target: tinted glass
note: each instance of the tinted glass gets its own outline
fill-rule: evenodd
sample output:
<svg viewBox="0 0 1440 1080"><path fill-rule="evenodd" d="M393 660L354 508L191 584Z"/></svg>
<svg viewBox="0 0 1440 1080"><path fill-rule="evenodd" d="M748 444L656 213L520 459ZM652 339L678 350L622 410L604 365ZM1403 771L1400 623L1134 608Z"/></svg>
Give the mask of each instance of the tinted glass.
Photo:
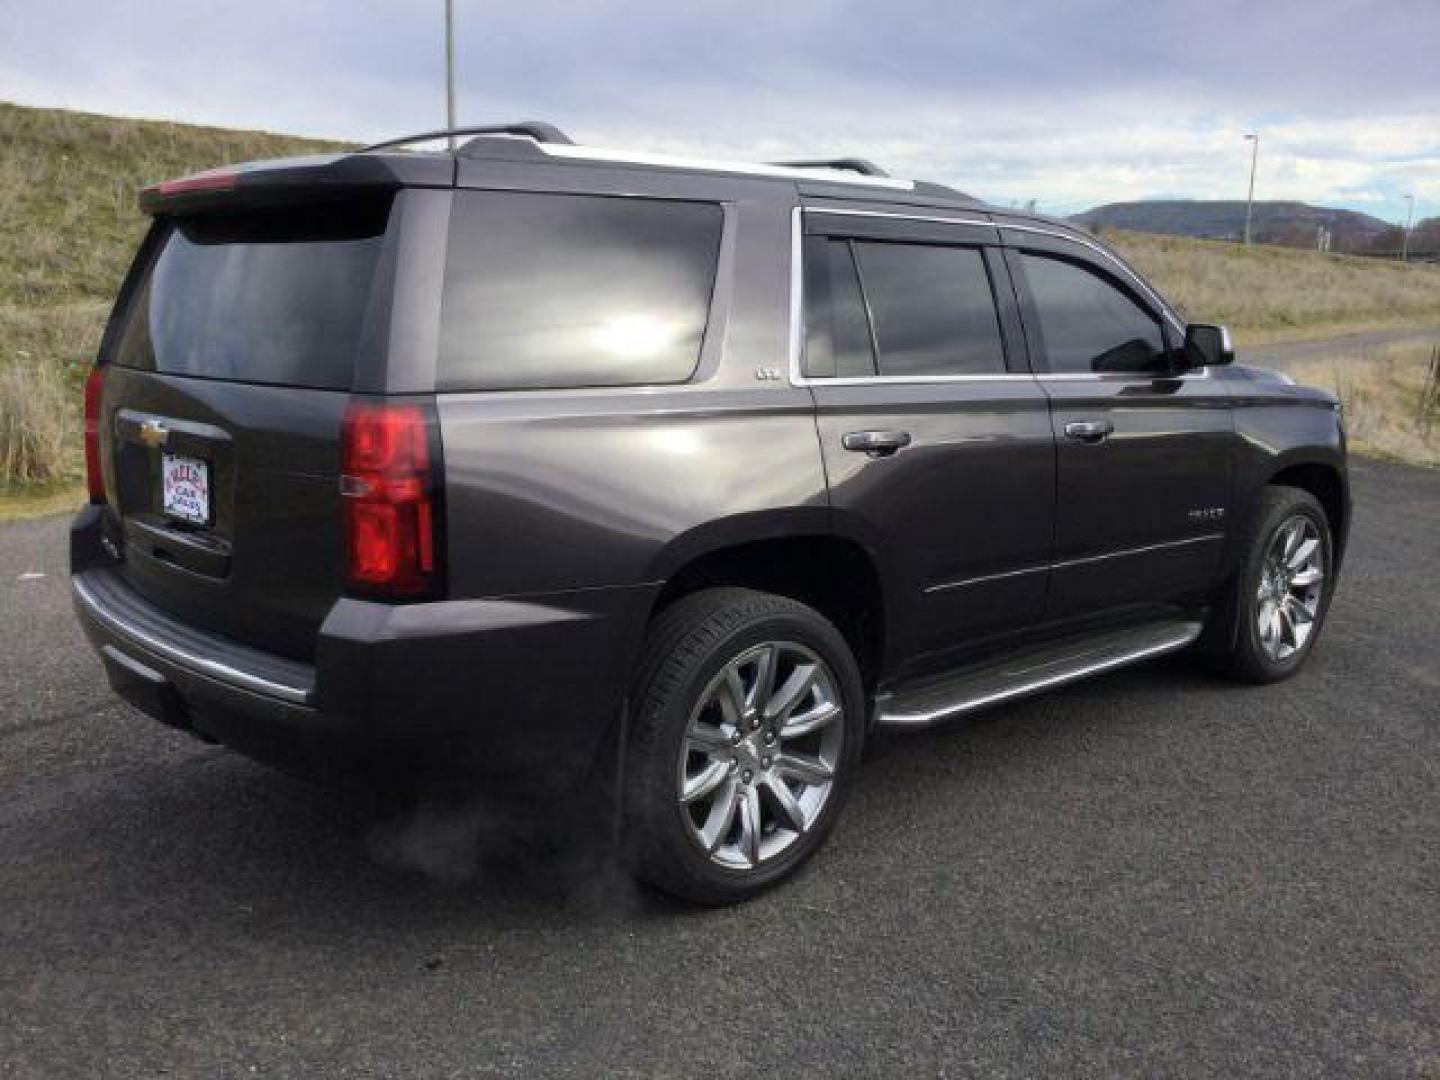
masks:
<svg viewBox="0 0 1440 1080"><path fill-rule="evenodd" d="M1037 309L1050 370L1063 373L1086 372L1104 373L1153 371L1166 367L1165 343L1159 322L1127 294L1099 275L1083 267L1061 259L1027 253L1022 257L1029 287Z"/></svg>
<svg viewBox="0 0 1440 1080"><path fill-rule="evenodd" d="M207 215L179 219L166 231L144 282L128 312L115 359L121 364L159 372L246 382L320 388L349 388L365 325L389 205L369 203Z"/></svg>
<svg viewBox="0 0 1440 1080"><path fill-rule="evenodd" d="M806 284L806 374L814 377L862 377L876 374L868 321L849 241L811 237L806 242L805 258Z"/></svg>
<svg viewBox="0 0 1440 1080"><path fill-rule="evenodd" d="M458 193L453 209L443 301L439 385L443 390L589 386L677 382L689 378L697 363L715 277L723 216L718 205L645 199L490 192Z"/></svg>
<svg viewBox="0 0 1440 1080"><path fill-rule="evenodd" d="M982 253L979 249L912 244L856 242L854 247L873 325L882 376L987 374L1005 370L1004 355L997 312Z"/></svg>

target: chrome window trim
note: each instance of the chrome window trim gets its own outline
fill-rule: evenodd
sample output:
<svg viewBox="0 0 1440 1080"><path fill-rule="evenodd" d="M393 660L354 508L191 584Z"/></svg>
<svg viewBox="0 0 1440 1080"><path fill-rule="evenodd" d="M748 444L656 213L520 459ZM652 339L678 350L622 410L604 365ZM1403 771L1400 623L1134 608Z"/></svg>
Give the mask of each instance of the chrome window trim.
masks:
<svg viewBox="0 0 1440 1080"><path fill-rule="evenodd" d="M1095 555L1034 565L1013 570L971 577L927 586L923 591L927 594L939 593L997 580L1092 564L1125 557L1187 546L1203 542L1224 541L1226 533L1211 533L1198 536L1121 549Z"/></svg>
<svg viewBox="0 0 1440 1080"><path fill-rule="evenodd" d="M90 615L123 639L150 651L164 659L193 671L243 689L282 699L295 704L306 705L310 703L312 688L277 682L194 653L157 637L109 611L89 587L82 574L72 578L72 590Z"/></svg>
<svg viewBox="0 0 1440 1080"><path fill-rule="evenodd" d="M803 222L805 214L852 216L959 225L976 225L1038 233L1073 242L1095 251L1119 269L1148 295L1172 324L1183 334L1184 325L1161 298L1132 270L1106 249L1082 238L1055 230L970 218L946 217L882 211L796 205L791 214L791 241L789 375L792 386L852 386L878 384L935 384L1007 381L1115 381L1134 382L1153 381L1156 376L1139 373L1061 373L1052 372L1024 373L1007 372L979 375L917 376L807 377L802 370L804 343L803 280ZM1186 381L1210 379L1212 374L1209 367L1166 378Z"/></svg>
<svg viewBox="0 0 1440 1080"><path fill-rule="evenodd" d="M962 218L856 209L850 210L834 207L799 207L805 213L857 217L881 218L944 224L975 225L991 228L999 228L994 221L981 218Z"/></svg>
<svg viewBox="0 0 1440 1080"><path fill-rule="evenodd" d="M1093 251L1102 256L1117 268L1145 293L1177 330L1183 335L1186 326L1171 309L1161 296L1133 270L1115 255L1096 243L1082 237L1035 226L1007 223L997 224L997 228L1027 232L1050 236L1074 243Z"/></svg>
<svg viewBox="0 0 1440 1080"><path fill-rule="evenodd" d="M799 387L816 385L833 386L860 386L877 384L922 385L1008 381L1035 382L1036 376L1032 373L998 372L986 374L934 375L818 377L812 378L804 375L802 367L804 344L803 279L803 215L808 212L903 218L907 220L931 220L945 223L990 225L989 222L956 221L948 218L927 218L873 211L843 211L824 208L810 209L798 205L792 208L790 296L789 374L791 385Z"/></svg>
<svg viewBox="0 0 1440 1080"><path fill-rule="evenodd" d="M857 186L907 191L914 191L915 181L890 177L880 177L822 168L803 168L652 153L579 145L567 145L536 142L535 147L548 156L580 161L590 160L613 164L626 164L731 173L794 180L816 180Z"/></svg>

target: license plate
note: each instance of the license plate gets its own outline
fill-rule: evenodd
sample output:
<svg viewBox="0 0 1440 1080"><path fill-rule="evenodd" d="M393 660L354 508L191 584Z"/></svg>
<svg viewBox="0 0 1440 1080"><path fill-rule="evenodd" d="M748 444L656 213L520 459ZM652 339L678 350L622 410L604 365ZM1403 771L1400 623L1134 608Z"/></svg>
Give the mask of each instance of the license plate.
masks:
<svg viewBox="0 0 1440 1080"><path fill-rule="evenodd" d="M211 520L209 465L203 460L183 455L161 454L162 508L166 515L188 522L206 524Z"/></svg>

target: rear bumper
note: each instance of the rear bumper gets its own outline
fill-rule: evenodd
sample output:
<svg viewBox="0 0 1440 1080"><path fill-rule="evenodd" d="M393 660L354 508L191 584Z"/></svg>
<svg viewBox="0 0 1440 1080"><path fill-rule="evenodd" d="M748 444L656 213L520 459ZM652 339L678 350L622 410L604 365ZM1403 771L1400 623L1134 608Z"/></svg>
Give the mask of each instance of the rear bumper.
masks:
<svg viewBox="0 0 1440 1080"><path fill-rule="evenodd" d="M349 599L338 600L321 628L313 666L263 652L181 623L134 592L113 565L76 560L71 584L75 610L117 693L153 717L285 769L324 779L433 782L477 779L491 788L552 796L571 791L611 763L630 663L654 591L648 587L586 590L513 600L470 600L394 606Z"/></svg>

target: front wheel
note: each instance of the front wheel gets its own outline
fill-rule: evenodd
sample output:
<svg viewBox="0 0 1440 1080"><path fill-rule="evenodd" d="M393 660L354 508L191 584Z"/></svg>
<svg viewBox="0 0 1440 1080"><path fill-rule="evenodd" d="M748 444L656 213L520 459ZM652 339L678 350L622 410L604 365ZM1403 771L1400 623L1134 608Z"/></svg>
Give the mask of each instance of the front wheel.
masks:
<svg viewBox="0 0 1440 1080"><path fill-rule="evenodd" d="M1227 607L1234 621L1233 642L1228 652L1219 658L1227 671L1251 681L1265 683L1287 678L1298 670L1318 639L1333 588L1333 543L1327 517L1314 495L1300 489L1277 486L1265 489L1247 537L1243 562Z"/></svg>
<svg viewBox="0 0 1440 1080"><path fill-rule="evenodd" d="M685 597L663 612L652 627L633 692L634 711L624 772L625 853L638 876L665 891L700 903L721 904L744 900L790 874L821 845L838 815L859 759L864 725L863 694L855 660L839 631L813 609L783 596L729 588L708 590Z"/></svg>

